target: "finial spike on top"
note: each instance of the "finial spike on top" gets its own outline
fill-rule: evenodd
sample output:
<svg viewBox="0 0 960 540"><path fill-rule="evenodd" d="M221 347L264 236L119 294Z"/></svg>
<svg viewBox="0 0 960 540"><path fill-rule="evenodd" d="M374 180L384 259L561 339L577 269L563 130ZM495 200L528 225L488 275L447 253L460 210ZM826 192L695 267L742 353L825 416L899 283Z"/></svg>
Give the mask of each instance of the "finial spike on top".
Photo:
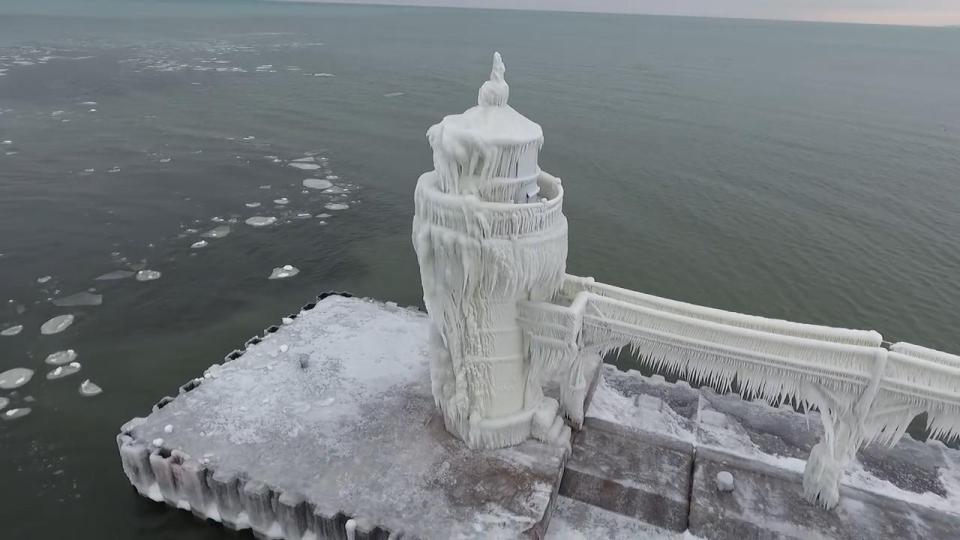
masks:
<svg viewBox="0 0 960 540"><path fill-rule="evenodd" d="M494 52L493 63L490 79L481 86L478 98L478 104L482 106L506 106L509 96L509 86L504 79L505 67L499 52Z"/></svg>

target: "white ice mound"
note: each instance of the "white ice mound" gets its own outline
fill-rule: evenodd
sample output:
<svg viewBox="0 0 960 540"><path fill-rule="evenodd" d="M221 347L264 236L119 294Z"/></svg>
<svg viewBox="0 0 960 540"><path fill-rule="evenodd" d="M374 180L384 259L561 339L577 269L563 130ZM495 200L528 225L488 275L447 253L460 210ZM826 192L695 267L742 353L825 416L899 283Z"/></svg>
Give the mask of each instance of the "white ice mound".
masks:
<svg viewBox="0 0 960 540"><path fill-rule="evenodd" d="M19 334L23 329L23 325L15 325L7 328L1 331L0 332L0 336L10 337L11 336L15 336Z"/></svg>
<svg viewBox="0 0 960 540"><path fill-rule="evenodd" d="M329 188L333 186L333 184L330 180L313 178L308 178L302 181L303 186L308 188L315 189L325 189Z"/></svg>
<svg viewBox="0 0 960 540"><path fill-rule="evenodd" d="M321 168L319 164L312 163L290 162L289 166L303 170L315 170Z"/></svg>
<svg viewBox="0 0 960 540"><path fill-rule="evenodd" d="M231 230L229 225L222 225L214 228L200 235L205 238L209 238L216 239L225 237L230 234Z"/></svg>
<svg viewBox="0 0 960 540"><path fill-rule="evenodd" d="M291 265L285 265L282 267L278 267L273 269L271 274L268 279L274 280L277 279L282 279L292 277L299 273L299 269Z"/></svg>
<svg viewBox="0 0 960 540"><path fill-rule="evenodd" d="M53 304L59 307L90 306L98 306L102 304L103 300L103 296L100 294L96 294L85 291L68 296L57 298L51 301Z"/></svg>
<svg viewBox="0 0 960 540"><path fill-rule="evenodd" d="M125 270L117 270L101 275L94 279L100 281L107 281L125 279L132 277L135 273L133 271Z"/></svg>
<svg viewBox="0 0 960 540"><path fill-rule="evenodd" d="M102 393L102 388L88 379L81 383L79 390L80 394L86 397L90 397L95 396Z"/></svg>
<svg viewBox="0 0 960 540"><path fill-rule="evenodd" d="M18 388L30 381L33 375L33 370L26 368L18 367L6 371L0 374L0 389L9 390Z"/></svg>
<svg viewBox="0 0 960 540"><path fill-rule="evenodd" d="M349 208L349 204L345 203L329 203L325 205L325 208L329 210L334 211L344 210Z"/></svg>
<svg viewBox="0 0 960 540"><path fill-rule="evenodd" d="M63 366L59 366L47 373L46 378L49 380L56 380L73 374L77 372L81 369L81 364L78 362L71 362L71 363Z"/></svg>
<svg viewBox="0 0 960 540"><path fill-rule="evenodd" d="M716 485L718 490L722 492L730 492L734 491L735 486L734 479L731 473L727 471L719 471L716 476Z"/></svg>
<svg viewBox="0 0 960 540"><path fill-rule="evenodd" d="M54 352L48 355L45 360L46 365L61 366L75 361L78 356L77 351L71 349Z"/></svg>
<svg viewBox="0 0 960 540"><path fill-rule="evenodd" d="M245 220L245 224L255 227L263 227L271 225L277 221L277 218L272 216L254 216Z"/></svg>
<svg viewBox="0 0 960 540"><path fill-rule="evenodd" d="M74 316L71 314L67 314L54 317L41 325L41 335L50 335L60 333L69 327L74 321Z"/></svg>
<svg viewBox="0 0 960 540"><path fill-rule="evenodd" d="M156 280L162 276L161 272L153 270L145 269L137 272L136 276L136 280L142 282Z"/></svg>

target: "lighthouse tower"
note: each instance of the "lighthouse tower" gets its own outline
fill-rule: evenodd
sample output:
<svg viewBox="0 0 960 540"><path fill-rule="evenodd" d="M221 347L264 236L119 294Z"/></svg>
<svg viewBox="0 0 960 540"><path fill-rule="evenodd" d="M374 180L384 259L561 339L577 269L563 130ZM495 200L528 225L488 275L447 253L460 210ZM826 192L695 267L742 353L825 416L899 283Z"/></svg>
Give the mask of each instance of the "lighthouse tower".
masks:
<svg viewBox="0 0 960 540"><path fill-rule="evenodd" d="M460 114L448 116L428 130L435 170L421 175L416 187L413 241L419 262L425 303L435 330L431 368L432 390L448 430L474 448L495 448L516 444L532 436L545 440L568 441L569 430L557 416L557 401L543 396L540 383L544 368L529 358L528 344L518 323L518 300L549 300L560 287L564 274L567 251L567 223L562 211L563 192L560 180L538 169L538 154L544 140L541 127L508 106L509 91L500 54L496 52L490 79L479 88L478 105Z"/></svg>

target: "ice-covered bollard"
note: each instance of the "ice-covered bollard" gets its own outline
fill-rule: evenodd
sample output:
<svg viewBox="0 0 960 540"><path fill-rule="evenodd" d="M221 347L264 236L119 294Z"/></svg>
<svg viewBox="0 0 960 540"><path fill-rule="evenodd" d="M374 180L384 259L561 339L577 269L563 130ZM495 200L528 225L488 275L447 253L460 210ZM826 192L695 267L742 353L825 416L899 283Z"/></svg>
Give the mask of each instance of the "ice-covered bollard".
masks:
<svg viewBox="0 0 960 540"><path fill-rule="evenodd" d="M719 471L716 476L716 485L719 492L734 492L735 486L733 475L727 471Z"/></svg>

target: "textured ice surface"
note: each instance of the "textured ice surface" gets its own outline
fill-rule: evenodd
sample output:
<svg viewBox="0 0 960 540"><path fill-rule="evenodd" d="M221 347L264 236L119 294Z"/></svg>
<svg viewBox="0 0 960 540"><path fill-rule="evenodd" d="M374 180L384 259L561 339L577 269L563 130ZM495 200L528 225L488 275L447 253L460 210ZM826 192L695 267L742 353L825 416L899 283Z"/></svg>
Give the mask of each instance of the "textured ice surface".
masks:
<svg viewBox="0 0 960 540"><path fill-rule="evenodd" d="M135 275L135 272L127 270L116 270L99 276L95 279L99 281L105 281L125 279L129 278Z"/></svg>
<svg viewBox="0 0 960 540"><path fill-rule="evenodd" d="M80 384L79 390L80 394L86 397L90 397L95 396L103 392L99 386L87 379Z"/></svg>
<svg viewBox="0 0 960 540"><path fill-rule="evenodd" d="M270 225L276 222L277 218L272 216L254 216L245 220L245 223L251 226L256 227L262 227Z"/></svg>
<svg viewBox="0 0 960 540"><path fill-rule="evenodd" d="M145 269L137 272L135 279L142 282L155 280L159 279L162 275L160 271Z"/></svg>
<svg viewBox="0 0 960 540"><path fill-rule="evenodd" d="M282 534L293 539L331 527L323 536L343 535L346 518L336 519L338 511L355 520L358 535L375 527L420 538L515 538L540 525L560 478L563 449L532 441L497 451L471 451L446 432L435 408L429 380L428 319L421 313L369 301L332 296L301 312L292 324L280 326L235 359L207 371L208 377L152 413L147 419L128 422L119 438L125 471L141 494L240 528L252 527L262 534ZM162 453L150 442L162 438ZM279 353L279 344L289 344L287 353ZM176 426L171 434L163 430L167 424Z"/></svg>
<svg viewBox="0 0 960 540"><path fill-rule="evenodd" d="M268 279L274 280L277 279L282 279L292 277L299 273L299 269L290 265L285 265L283 266L274 268L271 273Z"/></svg>
<svg viewBox="0 0 960 540"><path fill-rule="evenodd" d="M324 206L328 210L335 211L344 210L349 208L349 204L343 203L329 203Z"/></svg>
<svg viewBox="0 0 960 540"><path fill-rule="evenodd" d="M311 178L307 178L309 179L304 179L302 183L304 187L315 189L326 189L334 186L330 180Z"/></svg>
<svg viewBox="0 0 960 540"><path fill-rule="evenodd" d="M30 381L33 375L33 370L26 368L19 367L8 370L0 374L0 389L8 390L18 388Z"/></svg>
<svg viewBox="0 0 960 540"><path fill-rule="evenodd" d="M78 362L72 362L66 365L59 366L47 373L46 378L49 380L55 380L77 373L81 368L81 364Z"/></svg>
<svg viewBox="0 0 960 540"><path fill-rule="evenodd" d="M222 225L214 228L202 234L203 237L208 238L216 239L226 237L231 232L230 225Z"/></svg>
<svg viewBox="0 0 960 540"><path fill-rule="evenodd" d="M56 298L51 302L55 305L61 307L88 306L98 306L102 304L103 300L103 296L100 294L96 294L85 291L83 291L64 297Z"/></svg>
<svg viewBox="0 0 960 540"><path fill-rule="evenodd" d="M18 335L23 329L23 325L15 325L4 329L4 330L0 331L0 336L10 337Z"/></svg>
<svg viewBox="0 0 960 540"><path fill-rule="evenodd" d="M74 316L71 314L66 314L64 315L60 315L52 318L41 325L41 334L46 335L56 334L65 330L74 322Z"/></svg>
<svg viewBox="0 0 960 540"><path fill-rule="evenodd" d="M603 539L642 540L682 540L694 537L683 533L679 533L656 527L642 521L570 498L559 496L544 540L599 540Z"/></svg>
<svg viewBox="0 0 960 540"><path fill-rule="evenodd" d="M49 365L60 366L75 361L78 355L75 350L71 349L54 352L48 355L45 360L45 363Z"/></svg>

